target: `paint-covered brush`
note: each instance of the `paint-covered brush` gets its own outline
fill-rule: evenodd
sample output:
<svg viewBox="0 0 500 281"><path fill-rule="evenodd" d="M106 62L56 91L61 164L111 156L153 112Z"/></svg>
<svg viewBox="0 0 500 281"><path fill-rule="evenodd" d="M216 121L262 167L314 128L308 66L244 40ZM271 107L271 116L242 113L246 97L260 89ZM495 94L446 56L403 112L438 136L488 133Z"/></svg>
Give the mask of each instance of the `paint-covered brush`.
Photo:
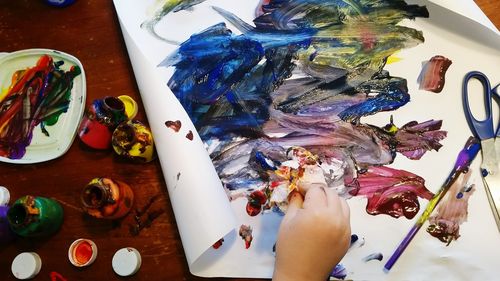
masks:
<svg viewBox="0 0 500 281"><path fill-rule="evenodd" d="M467 172L471 163L478 153L480 149L480 144L476 138L469 138L464 147L460 152L455 163L454 167L445 182L430 201L422 214L418 219L391 256L384 266L384 271L389 271L394 265L412 240L429 217L437 205L447 192L452 185L459 177L463 173Z"/></svg>

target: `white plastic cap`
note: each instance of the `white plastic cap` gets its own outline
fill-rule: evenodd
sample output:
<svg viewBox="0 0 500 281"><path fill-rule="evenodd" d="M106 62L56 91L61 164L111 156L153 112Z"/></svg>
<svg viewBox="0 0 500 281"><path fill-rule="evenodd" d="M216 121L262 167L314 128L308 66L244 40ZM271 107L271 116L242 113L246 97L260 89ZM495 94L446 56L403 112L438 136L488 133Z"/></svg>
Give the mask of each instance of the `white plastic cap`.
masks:
<svg viewBox="0 0 500 281"><path fill-rule="evenodd" d="M8 205L8 204L10 200L10 194L8 190L8 189L3 186L0 186L0 206L4 206Z"/></svg>
<svg viewBox="0 0 500 281"><path fill-rule="evenodd" d="M127 247L119 250L115 253L112 259L112 266L115 273L121 276L129 276L135 274L139 269L141 265L142 261L140 253L134 248Z"/></svg>
<svg viewBox="0 0 500 281"><path fill-rule="evenodd" d="M30 279L36 276L40 272L42 264L41 258L37 253L33 252L23 252L15 257L12 263L11 269L13 274L16 278L21 280Z"/></svg>

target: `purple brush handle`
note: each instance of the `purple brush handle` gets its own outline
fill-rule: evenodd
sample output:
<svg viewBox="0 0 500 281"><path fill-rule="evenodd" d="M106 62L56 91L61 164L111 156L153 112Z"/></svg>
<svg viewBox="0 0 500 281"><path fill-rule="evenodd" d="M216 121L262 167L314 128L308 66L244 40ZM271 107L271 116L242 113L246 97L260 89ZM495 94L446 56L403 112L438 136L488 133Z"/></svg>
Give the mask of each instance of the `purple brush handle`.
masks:
<svg viewBox="0 0 500 281"><path fill-rule="evenodd" d="M420 225L414 225L402 241L386 263L385 263L384 267L384 271L390 271L390 270L394 265L404 251L420 229L422 225L423 224L418 224Z"/></svg>

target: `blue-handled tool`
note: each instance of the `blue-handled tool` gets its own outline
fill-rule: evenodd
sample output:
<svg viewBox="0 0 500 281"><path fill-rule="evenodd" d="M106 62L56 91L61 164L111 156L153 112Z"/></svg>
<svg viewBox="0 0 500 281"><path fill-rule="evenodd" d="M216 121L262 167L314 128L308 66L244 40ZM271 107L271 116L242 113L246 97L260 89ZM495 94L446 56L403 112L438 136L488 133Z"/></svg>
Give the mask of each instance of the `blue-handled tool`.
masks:
<svg viewBox="0 0 500 281"><path fill-rule="evenodd" d="M473 71L466 74L463 83L463 92L462 90L464 109L466 118L473 133L481 142L481 151L483 159L481 165L483 181L492 211L494 215L499 231L500 231L500 168L498 160L500 160L500 141L495 141L497 136L500 136L500 123L496 128L493 119L493 105L499 107L500 97L497 91L500 84L492 88L488 78L482 73L477 71ZM471 111L469 101L468 84L471 79L476 79L482 83L483 89L483 96L485 108L485 120L477 120L473 115Z"/></svg>

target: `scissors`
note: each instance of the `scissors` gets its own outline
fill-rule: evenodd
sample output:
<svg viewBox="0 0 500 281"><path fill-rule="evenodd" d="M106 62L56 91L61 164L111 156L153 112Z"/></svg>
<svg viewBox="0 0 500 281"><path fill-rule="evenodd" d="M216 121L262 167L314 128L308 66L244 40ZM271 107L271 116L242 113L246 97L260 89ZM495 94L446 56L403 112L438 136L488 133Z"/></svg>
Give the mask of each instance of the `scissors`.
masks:
<svg viewBox="0 0 500 281"><path fill-rule="evenodd" d="M473 133L481 142L481 151L482 155L481 172L483 181L491 208L499 230L500 232L500 167L498 161L500 158L500 139L497 143L496 138L500 136L500 124L495 128L493 120L493 104L499 107L500 97L498 93L499 84L492 88L489 79L482 73L477 71L473 71L466 74L463 83L462 93L464 110L467 121ZM485 120L477 120L472 113L470 107L468 93L468 84L471 79L476 79L480 81L483 87L483 95L485 110Z"/></svg>

